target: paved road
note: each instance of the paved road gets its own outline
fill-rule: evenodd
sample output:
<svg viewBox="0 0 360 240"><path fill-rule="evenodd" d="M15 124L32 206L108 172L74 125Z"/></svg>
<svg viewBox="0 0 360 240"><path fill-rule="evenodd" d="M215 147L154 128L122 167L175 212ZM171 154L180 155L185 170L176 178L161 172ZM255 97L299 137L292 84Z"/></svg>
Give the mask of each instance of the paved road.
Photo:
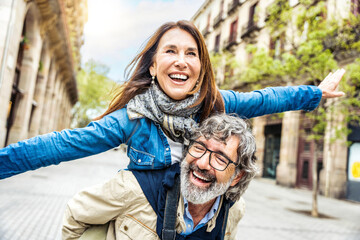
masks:
<svg viewBox="0 0 360 240"><path fill-rule="evenodd" d="M108 179L120 169L126 166L127 161L121 160L125 157L122 152L112 150L103 154L92 157L41 169L0 181L0 240L54 240L61 239L60 233L62 216L66 203L76 192L85 187L100 183ZM245 196L247 204L247 211L239 226L237 239L254 240L264 239L268 240L309 239L324 239L328 240L335 239L360 239L360 204L321 197L319 201L319 210L326 218L315 219L301 212L310 210L311 204L311 192L304 190L283 188L276 185L271 181L264 179L259 179L252 182Z"/></svg>
<svg viewBox="0 0 360 240"><path fill-rule="evenodd" d="M237 239L258 240L318 240L322 239L327 240L360 240L360 203L356 203L319 196L318 202L319 208L320 218L314 218L309 215L311 210L312 201L311 192L307 190L297 189L291 189L275 185L274 182L266 179L257 179L250 183L250 187L244 195L247 204L245 215L239 225Z"/></svg>

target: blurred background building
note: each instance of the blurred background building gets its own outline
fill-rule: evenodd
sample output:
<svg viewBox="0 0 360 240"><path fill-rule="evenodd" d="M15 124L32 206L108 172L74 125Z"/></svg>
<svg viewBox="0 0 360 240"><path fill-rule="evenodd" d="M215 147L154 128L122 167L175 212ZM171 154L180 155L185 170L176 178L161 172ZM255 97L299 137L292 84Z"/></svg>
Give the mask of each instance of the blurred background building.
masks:
<svg viewBox="0 0 360 240"><path fill-rule="evenodd" d="M84 25L87 20L87 0L6 0L0 2L0 111L0 147L34 136L56 130L60 130L70 126L72 106L76 103L78 96L76 81L76 73L80 64L80 48L83 43L83 33Z"/></svg>
<svg viewBox="0 0 360 240"><path fill-rule="evenodd" d="M290 187L312 188L312 168L314 160L314 151L319 151L316 160L320 191L323 195L339 198L345 198L360 201L360 142L360 128L355 126L348 126L353 131L350 135L337 138L333 142L334 129L345 124L345 116L339 112L332 112L323 138L319 147L315 150L314 141L306 138L312 131L304 112L300 111L288 112L278 118L268 116L258 117L253 120L253 127L256 138L258 150L258 163L261 169L260 176L275 179L278 184ZM294 39L299 42L303 36L296 36L293 29L297 25L291 22L285 23L287 29L280 34L272 34L277 31L271 30L266 24L269 18L269 9L279 7L293 8L296 14L296 9L306 6L310 11L316 10L315 6L322 1L326 10L326 16L322 13L316 16L340 22L351 15L358 16L360 12L360 4L358 0L330 0L324 1L314 0L310 1L289 0L207 0L191 19L202 33L210 53L222 55L225 59L225 53L232 55L241 63L239 76L253 57L253 53L248 51L247 47L251 44L259 48L265 49L275 58L279 58L282 52L292 52L293 48L289 39ZM353 62L360 56L358 51L343 51L335 56L338 66L344 67ZM227 65L216 69L216 75L217 83L221 86L229 75ZM233 83L231 88L241 91L248 91L246 84L238 83ZM305 33L309 27L305 24L303 28ZM347 146L347 141L352 141L351 145ZM281 17L279 12L278 20Z"/></svg>

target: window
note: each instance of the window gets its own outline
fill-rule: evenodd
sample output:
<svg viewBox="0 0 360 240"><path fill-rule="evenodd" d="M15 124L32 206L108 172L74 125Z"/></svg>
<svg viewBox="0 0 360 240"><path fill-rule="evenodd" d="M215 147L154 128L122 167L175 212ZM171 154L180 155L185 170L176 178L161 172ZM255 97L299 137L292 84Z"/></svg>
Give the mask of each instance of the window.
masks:
<svg viewBox="0 0 360 240"><path fill-rule="evenodd" d="M255 19L255 15L256 11L257 3L255 4L250 7L249 18L248 26L249 28L253 26L254 26L255 22L256 23Z"/></svg>
<svg viewBox="0 0 360 240"><path fill-rule="evenodd" d="M232 64L227 64L225 65L224 74L224 79L228 79L228 80L232 78L234 75L234 68L230 65Z"/></svg>
<svg viewBox="0 0 360 240"><path fill-rule="evenodd" d="M308 179L309 175L308 177L309 167L309 160L304 160L302 168L302 173L301 175L302 179Z"/></svg>
<svg viewBox="0 0 360 240"><path fill-rule="evenodd" d="M219 14L216 16L213 22L213 27L216 28L220 23L223 19L223 13L224 1L221 1Z"/></svg>
<svg viewBox="0 0 360 240"><path fill-rule="evenodd" d="M253 58L253 53L251 52L249 52L247 56L247 63L251 63L251 62Z"/></svg>
<svg viewBox="0 0 360 240"><path fill-rule="evenodd" d="M308 135L312 134L312 129L310 128L306 128L305 130L305 134Z"/></svg>
<svg viewBox="0 0 360 240"><path fill-rule="evenodd" d="M278 59L280 58L282 53L283 53L284 49L284 35L281 35L281 36L274 38L270 40L270 55L275 58Z"/></svg>
<svg viewBox="0 0 360 240"><path fill-rule="evenodd" d="M310 142L305 142L304 145L304 152L310 152L310 146L311 146Z"/></svg>
<svg viewBox="0 0 360 240"><path fill-rule="evenodd" d="M351 0L351 12L356 16L358 16L360 13L360 1L358 0Z"/></svg>
<svg viewBox="0 0 360 240"><path fill-rule="evenodd" d="M208 18L206 30L209 31L210 29L210 27L211 15L209 12L208 17Z"/></svg>
<svg viewBox="0 0 360 240"><path fill-rule="evenodd" d="M235 42L236 40L237 35L237 31L238 19L237 19L231 23L230 30L229 42L232 43L230 42Z"/></svg>
<svg viewBox="0 0 360 240"><path fill-rule="evenodd" d="M222 0L220 4L220 14L222 14L224 9L224 0Z"/></svg>
<svg viewBox="0 0 360 240"><path fill-rule="evenodd" d="M214 52L219 52L220 46L220 34L218 34L215 38L215 45Z"/></svg>

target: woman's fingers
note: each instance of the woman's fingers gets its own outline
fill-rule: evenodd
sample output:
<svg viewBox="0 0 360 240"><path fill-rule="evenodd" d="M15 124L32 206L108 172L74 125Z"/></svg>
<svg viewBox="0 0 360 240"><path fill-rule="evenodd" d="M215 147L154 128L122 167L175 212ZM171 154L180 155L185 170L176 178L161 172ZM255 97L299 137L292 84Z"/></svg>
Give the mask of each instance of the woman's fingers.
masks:
<svg viewBox="0 0 360 240"><path fill-rule="evenodd" d="M322 97L325 98L331 98L340 97L345 95L345 93L340 91L336 91L337 88L345 72L345 70L343 69L339 69L334 73L329 73L325 79L320 83L318 87L322 90Z"/></svg>

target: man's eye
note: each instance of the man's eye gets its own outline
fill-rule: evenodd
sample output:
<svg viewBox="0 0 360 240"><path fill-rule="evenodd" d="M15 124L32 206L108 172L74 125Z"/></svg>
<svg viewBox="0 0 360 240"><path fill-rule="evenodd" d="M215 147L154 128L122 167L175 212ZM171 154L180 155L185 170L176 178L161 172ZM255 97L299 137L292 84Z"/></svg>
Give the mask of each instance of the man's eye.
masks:
<svg viewBox="0 0 360 240"><path fill-rule="evenodd" d="M219 164L223 165L227 165L228 161L224 156L217 154L215 154L215 158L218 163Z"/></svg>
<svg viewBox="0 0 360 240"><path fill-rule="evenodd" d="M195 150L200 152L205 151L205 148L203 146L199 145L195 146L194 145Z"/></svg>

